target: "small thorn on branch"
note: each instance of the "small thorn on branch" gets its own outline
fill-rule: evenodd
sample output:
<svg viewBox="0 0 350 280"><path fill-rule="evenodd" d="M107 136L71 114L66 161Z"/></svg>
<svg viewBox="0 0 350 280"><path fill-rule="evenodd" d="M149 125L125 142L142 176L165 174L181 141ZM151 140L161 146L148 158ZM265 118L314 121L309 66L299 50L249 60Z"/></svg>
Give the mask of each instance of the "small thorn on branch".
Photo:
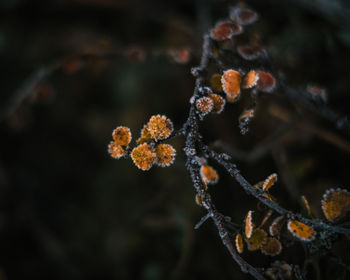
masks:
<svg viewBox="0 0 350 280"><path fill-rule="evenodd" d="M202 224L206 222L211 216L211 214L209 213L207 214L201 218L199 222L195 225L194 229L196 230L200 228Z"/></svg>

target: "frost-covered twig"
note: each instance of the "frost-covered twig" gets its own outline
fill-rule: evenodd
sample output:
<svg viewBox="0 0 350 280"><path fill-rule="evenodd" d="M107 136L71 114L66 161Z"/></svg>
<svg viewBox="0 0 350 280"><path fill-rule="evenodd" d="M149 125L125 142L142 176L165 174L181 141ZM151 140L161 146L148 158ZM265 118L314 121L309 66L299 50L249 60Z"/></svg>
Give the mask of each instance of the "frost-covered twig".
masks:
<svg viewBox="0 0 350 280"><path fill-rule="evenodd" d="M195 110L195 106L192 102L189 115L185 125L186 131L186 143L185 148L187 159L186 166L190 174L195 189L198 195L200 195L203 205L217 228L220 237L223 243L230 253L232 257L240 266L243 272L249 273L256 279L265 279L259 271L242 259L234 247L233 242L225 225L225 220L223 215L217 211L211 197L205 190L202 183L199 170L200 166L198 163L196 157L198 140L202 137L200 137L198 124L199 120ZM203 72L207 67L211 56L210 43L210 39L208 34L204 35L202 55L200 65L193 71L196 76L196 80L194 93L190 99L195 100L199 95L199 90L201 86L203 86L204 79Z"/></svg>

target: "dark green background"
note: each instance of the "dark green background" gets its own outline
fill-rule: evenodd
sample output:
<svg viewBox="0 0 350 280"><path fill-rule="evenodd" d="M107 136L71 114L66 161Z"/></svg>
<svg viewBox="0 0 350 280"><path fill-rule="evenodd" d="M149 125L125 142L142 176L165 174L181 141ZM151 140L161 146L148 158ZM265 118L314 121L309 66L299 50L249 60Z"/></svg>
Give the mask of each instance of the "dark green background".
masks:
<svg viewBox="0 0 350 280"><path fill-rule="evenodd" d="M1 112L0 133L0 279L145 279L252 279L240 271L222 244L214 226L209 222L196 231L192 227L206 213L194 203L194 191L184 165L183 138L170 140L177 150L177 161L169 168L154 167L148 172L139 171L129 159L113 160L107 155L107 145L116 126L123 125L131 128L135 141L142 127L153 114L166 114L178 129L186 119L194 83L190 70L199 61L202 32L218 20L227 17L229 7L234 1L211 1L74 0L33 1L17 0L1 0L0 5L0 108ZM250 30L256 33L273 58L273 65L291 86L301 89L310 81L328 88L330 106L343 114L349 113L350 21L346 14L350 7L345 1L317 1L328 4L339 3L344 8L336 9L309 6L305 1L248 1L260 15L260 19ZM320 200L325 189L338 186L349 187L349 151L303 130L293 129L281 143L287 159L282 168L275 160L281 153L280 146L273 149L275 157L270 153L253 162L237 161L238 166L249 181L254 184L274 172L286 171L294 181L295 193L307 195L314 212L321 218ZM207 144L220 139L236 149L248 151L274 132L282 122L268 114L268 105L275 104L293 114L301 113L302 121L347 139L328 122L283 97L280 90L262 99L247 136L240 136L237 119L247 102L227 106L222 116L210 115L201 127ZM11 99L25 84L26 79L43 66L80 53L93 54L82 58L84 66L73 75L59 69L42 82L51 89L49 98L28 97L9 117L3 115ZM240 224L248 210L256 208L256 201L248 195L214 163L210 163L217 169L221 177L219 183L210 190L218 209ZM118 54L118 50L140 45L148 51L190 46L193 56L187 65L176 64L165 55L149 55L144 62L133 62ZM268 267L276 258L303 267L306 252L300 242L284 248L280 257L267 257L258 252L244 252L243 257L256 267ZM313 256L308 275L310 279L340 279L344 270L326 257ZM283 206L307 215L297 199L293 198L281 179L271 192ZM342 236L331 251L349 263L349 242Z"/></svg>

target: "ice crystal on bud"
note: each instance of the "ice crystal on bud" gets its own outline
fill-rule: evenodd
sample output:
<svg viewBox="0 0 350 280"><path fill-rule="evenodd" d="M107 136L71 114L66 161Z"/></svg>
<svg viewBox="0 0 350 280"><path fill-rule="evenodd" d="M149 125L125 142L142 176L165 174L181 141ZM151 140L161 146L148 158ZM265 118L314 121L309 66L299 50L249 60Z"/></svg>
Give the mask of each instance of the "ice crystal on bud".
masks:
<svg viewBox="0 0 350 280"><path fill-rule="evenodd" d="M118 159L125 155L125 151L122 147L121 145L115 144L117 143L113 141L112 140L108 146L108 151L112 158Z"/></svg>
<svg viewBox="0 0 350 280"><path fill-rule="evenodd" d="M208 97L202 97L196 100L196 108L204 115L208 114L209 113L213 110L214 106L214 103L212 99Z"/></svg>
<svg viewBox="0 0 350 280"><path fill-rule="evenodd" d="M156 146L155 151L156 155L155 162L156 164L162 167L170 166L174 161L175 159L176 151L171 145L167 144L160 144Z"/></svg>
<svg viewBox="0 0 350 280"><path fill-rule="evenodd" d="M163 115L164 116L158 115L156 115L151 117L147 125L147 130L150 135L155 141L164 139L168 138L171 134L173 130L173 125L170 119Z"/></svg>
<svg viewBox="0 0 350 280"><path fill-rule="evenodd" d="M144 171L149 170L152 166L154 162L155 158L155 153L153 148L149 145L145 143L141 144L134 148L131 152L131 157L135 165L140 169Z"/></svg>
<svg viewBox="0 0 350 280"><path fill-rule="evenodd" d="M131 141L132 138L131 133L129 128L124 126L119 126L113 131L112 136L114 140L117 145L128 146Z"/></svg>

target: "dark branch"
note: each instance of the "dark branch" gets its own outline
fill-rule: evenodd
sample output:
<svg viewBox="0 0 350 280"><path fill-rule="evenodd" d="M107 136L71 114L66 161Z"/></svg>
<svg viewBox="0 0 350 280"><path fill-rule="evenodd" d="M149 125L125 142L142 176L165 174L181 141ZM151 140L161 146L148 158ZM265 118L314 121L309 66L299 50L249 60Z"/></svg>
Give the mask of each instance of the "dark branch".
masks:
<svg viewBox="0 0 350 280"><path fill-rule="evenodd" d="M322 221L315 220L311 220L303 217L299 214L296 214L282 207L275 202L271 201L264 196L264 193L255 188L241 175L239 170L235 164L231 163L226 160L226 154L220 154L214 151L207 146L201 144L201 149L205 152L207 156L213 159L226 169L229 174L236 179L236 180L243 188L247 193L252 195L264 204L278 213L284 216L289 219L295 219L299 220L304 223L315 228L332 231L337 233L346 234L350 234L350 229L327 224Z"/></svg>
<svg viewBox="0 0 350 280"><path fill-rule="evenodd" d="M196 191L200 196L202 200L203 206L207 211L209 216L213 221L217 228L220 237L223 243L226 247L234 260L240 265L242 271L250 274L256 279L265 279L255 268L243 260L235 249L231 238L228 231L225 226L225 219L223 215L217 211L215 206L212 201L211 196L204 190L199 171L200 166L197 159L197 148L198 140L201 138L199 134L198 125L199 120L193 102L192 103L190 109L189 115L184 127L186 131L186 143L185 150L187 158L186 167L190 173L193 184ZM211 55L210 39L207 33L204 37L202 55L200 65L193 72L196 77L195 88L191 100L195 100L199 95L200 87L202 87L204 83L203 70L207 68Z"/></svg>

